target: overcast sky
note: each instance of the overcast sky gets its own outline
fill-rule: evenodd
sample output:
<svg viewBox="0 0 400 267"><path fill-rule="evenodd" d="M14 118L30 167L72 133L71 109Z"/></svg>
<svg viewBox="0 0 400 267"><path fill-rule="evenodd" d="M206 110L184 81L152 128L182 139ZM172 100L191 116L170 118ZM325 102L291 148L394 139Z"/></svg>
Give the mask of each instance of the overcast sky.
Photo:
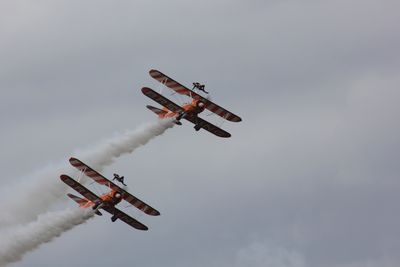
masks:
<svg viewBox="0 0 400 267"><path fill-rule="evenodd" d="M160 210L161 217L135 215L151 229L147 232L137 231L120 222L112 224L107 216L95 218L30 253L14 266L104 266L181 267L185 266L316 267L392 267L400 265L399 195L400 151L400 48L400 2L396 0L372 0L302 1L286 0L152 1L120 0L54 1L2 0L0 4L0 140L1 184L10 188L26 179L29 174L51 164L66 161L75 150L95 145L99 141L157 118L144 105L155 104L139 92L142 86L161 88L147 73L153 67L187 85L196 80L205 83L214 101L242 117L241 123L226 122L222 127L232 134L231 139L221 139L203 131L195 132L190 122L169 130L132 154L123 157L103 172L109 176L114 172L123 174L133 193ZM59 208L74 207L72 200L59 203Z"/></svg>

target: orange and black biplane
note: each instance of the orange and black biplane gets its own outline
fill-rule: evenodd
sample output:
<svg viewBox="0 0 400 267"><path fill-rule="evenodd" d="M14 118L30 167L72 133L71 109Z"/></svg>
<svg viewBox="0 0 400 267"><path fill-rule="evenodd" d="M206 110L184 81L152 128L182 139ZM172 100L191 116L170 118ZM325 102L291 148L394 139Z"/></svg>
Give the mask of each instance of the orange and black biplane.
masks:
<svg viewBox="0 0 400 267"><path fill-rule="evenodd" d="M147 108L154 112L161 118L175 118L175 123L181 125L180 119L185 119L195 124L194 129L197 131L201 129L204 129L220 137L224 137L226 138L231 136L231 134L203 119L197 116L206 109L229 121L236 122L240 122L241 118L216 104L192 90L186 87L159 71L154 69L149 71L150 76L164 85L171 89L178 94L185 95L193 99L192 101L182 106L176 104L162 95L147 87L143 87L142 90L143 94L152 99L164 107L165 108L161 109L148 105ZM203 84L201 90L205 92ZM199 83L192 83L195 85Z"/></svg>
<svg viewBox="0 0 400 267"><path fill-rule="evenodd" d="M72 199L79 204L80 207L85 208L92 208L97 215L102 215L99 209L103 209L112 215L111 219L114 223L118 218L138 230L148 230L148 227L117 208L116 205L124 200L145 213L149 215L156 216L160 215L160 212L150 206L121 188L87 165L78 159L74 158L70 158L69 162L76 168L92 179L98 184L107 186L110 190L108 193L98 196L85 187L79 182L64 174L59 177L63 182L82 195L85 198L81 198L72 194L66 194Z"/></svg>

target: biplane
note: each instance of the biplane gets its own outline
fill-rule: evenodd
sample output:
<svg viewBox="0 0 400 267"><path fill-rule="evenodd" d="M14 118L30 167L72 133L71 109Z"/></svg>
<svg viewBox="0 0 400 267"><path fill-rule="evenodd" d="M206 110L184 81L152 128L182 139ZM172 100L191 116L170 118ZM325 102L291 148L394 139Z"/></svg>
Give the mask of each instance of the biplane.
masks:
<svg viewBox="0 0 400 267"><path fill-rule="evenodd" d="M195 125L194 128L197 131L204 129L212 133L217 136L227 138L231 136L231 134L211 123L197 116L206 109L228 121L237 122L241 121L240 117L214 103L208 99L193 91L157 70L153 69L149 71L150 76L172 90L176 93L190 97L192 101L181 106L177 104L160 94L150 88L146 87L142 87L142 93L156 102L163 106L163 110L149 105L146 106L161 118L175 118L175 123L181 125L180 119L186 119Z"/></svg>
<svg viewBox="0 0 400 267"><path fill-rule="evenodd" d="M63 182L82 195L85 198L81 198L72 194L67 194L71 199L78 203L81 208L92 208L98 216L103 214L98 210L100 209L104 210L111 214L112 214L111 221L114 222L118 219L139 230L148 230L148 227L143 224L122 211L115 206L123 200L124 200L143 212L154 217L160 215L160 212L129 193L125 190L118 186L90 167L78 159L74 158L70 158L69 161L73 166L92 179L97 183L108 187L110 191L100 196L96 195L77 181L65 174L61 175L60 178Z"/></svg>

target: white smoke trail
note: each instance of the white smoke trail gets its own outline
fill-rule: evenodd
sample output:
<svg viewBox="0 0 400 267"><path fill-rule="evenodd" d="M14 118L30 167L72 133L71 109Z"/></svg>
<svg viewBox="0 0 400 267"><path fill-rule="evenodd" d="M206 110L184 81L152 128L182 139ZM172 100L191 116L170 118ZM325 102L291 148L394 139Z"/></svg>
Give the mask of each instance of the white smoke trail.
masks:
<svg viewBox="0 0 400 267"><path fill-rule="evenodd" d="M50 166L25 178L17 185L5 189L0 195L0 212L2 215L0 218L0 228L6 227L12 225L26 223L35 220L39 214L46 212L55 201L65 197L67 186L59 180L59 176L63 173L72 175L76 172L69 164L66 158L62 163L54 166ZM75 153L76 156L86 162L94 168L100 171L106 166L112 163L118 157L124 154L131 153L137 148L145 144L155 137L163 134L166 130L174 125L173 121L171 119L158 121L144 125L135 130L118 135L111 139L104 141L93 148Z"/></svg>
<svg viewBox="0 0 400 267"><path fill-rule="evenodd" d="M49 242L60 235L76 226L85 222L95 214L92 209L83 210L85 209L76 208L57 212L52 212L40 215L36 221L23 225L18 226L11 229L4 229L0 231L1 240L0 243L0 267L4 267L8 264L21 260L26 253L37 248L42 244Z"/></svg>
<svg viewBox="0 0 400 267"><path fill-rule="evenodd" d="M0 225L0 267L21 260L24 254L37 248L44 243L50 242L56 237L82 223L93 216L93 211L78 209L42 214L49 209L52 204L61 198L65 198L66 187L58 178L61 173L73 174L72 169L66 161L56 166L50 166L30 176L19 185L9 188L1 195L0 204L0 214L1 212ZM101 143L93 148L75 153L81 159L100 171L106 166L110 164L118 157L124 154L131 153L137 148L146 144L153 138L162 134L174 125L172 120L164 120L142 126L135 130L114 137Z"/></svg>

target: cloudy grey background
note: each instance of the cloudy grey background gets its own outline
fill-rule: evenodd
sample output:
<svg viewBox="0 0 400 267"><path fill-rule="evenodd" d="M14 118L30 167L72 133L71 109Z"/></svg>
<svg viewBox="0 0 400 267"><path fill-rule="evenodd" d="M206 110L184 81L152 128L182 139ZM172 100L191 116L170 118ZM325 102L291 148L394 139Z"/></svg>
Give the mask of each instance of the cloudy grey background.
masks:
<svg viewBox="0 0 400 267"><path fill-rule="evenodd" d="M153 103L139 92L142 86L159 87L146 73L154 67L188 85L193 81L205 82L215 101L243 117L241 124L226 123L222 126L233 134L231 139L219 139L203 131L195 133L189 124L171 129L131 155L125 156L105 172L108 176L116 171L125 175L133 193L160 209L162 217L138 216L151 229L147 232L134 231L122 223L111 224L108 219L96 218L29 254L15 266L170 266L328 266L333 267L400 266L399 163L400 66L399 1L392 0L284 1L177 1L6 1L0 1L0 54L1 182L9 187L23 180L26 175L51 163L67 159L75 149L87 147L117 133L156 119L144 106Z"/></svg>

